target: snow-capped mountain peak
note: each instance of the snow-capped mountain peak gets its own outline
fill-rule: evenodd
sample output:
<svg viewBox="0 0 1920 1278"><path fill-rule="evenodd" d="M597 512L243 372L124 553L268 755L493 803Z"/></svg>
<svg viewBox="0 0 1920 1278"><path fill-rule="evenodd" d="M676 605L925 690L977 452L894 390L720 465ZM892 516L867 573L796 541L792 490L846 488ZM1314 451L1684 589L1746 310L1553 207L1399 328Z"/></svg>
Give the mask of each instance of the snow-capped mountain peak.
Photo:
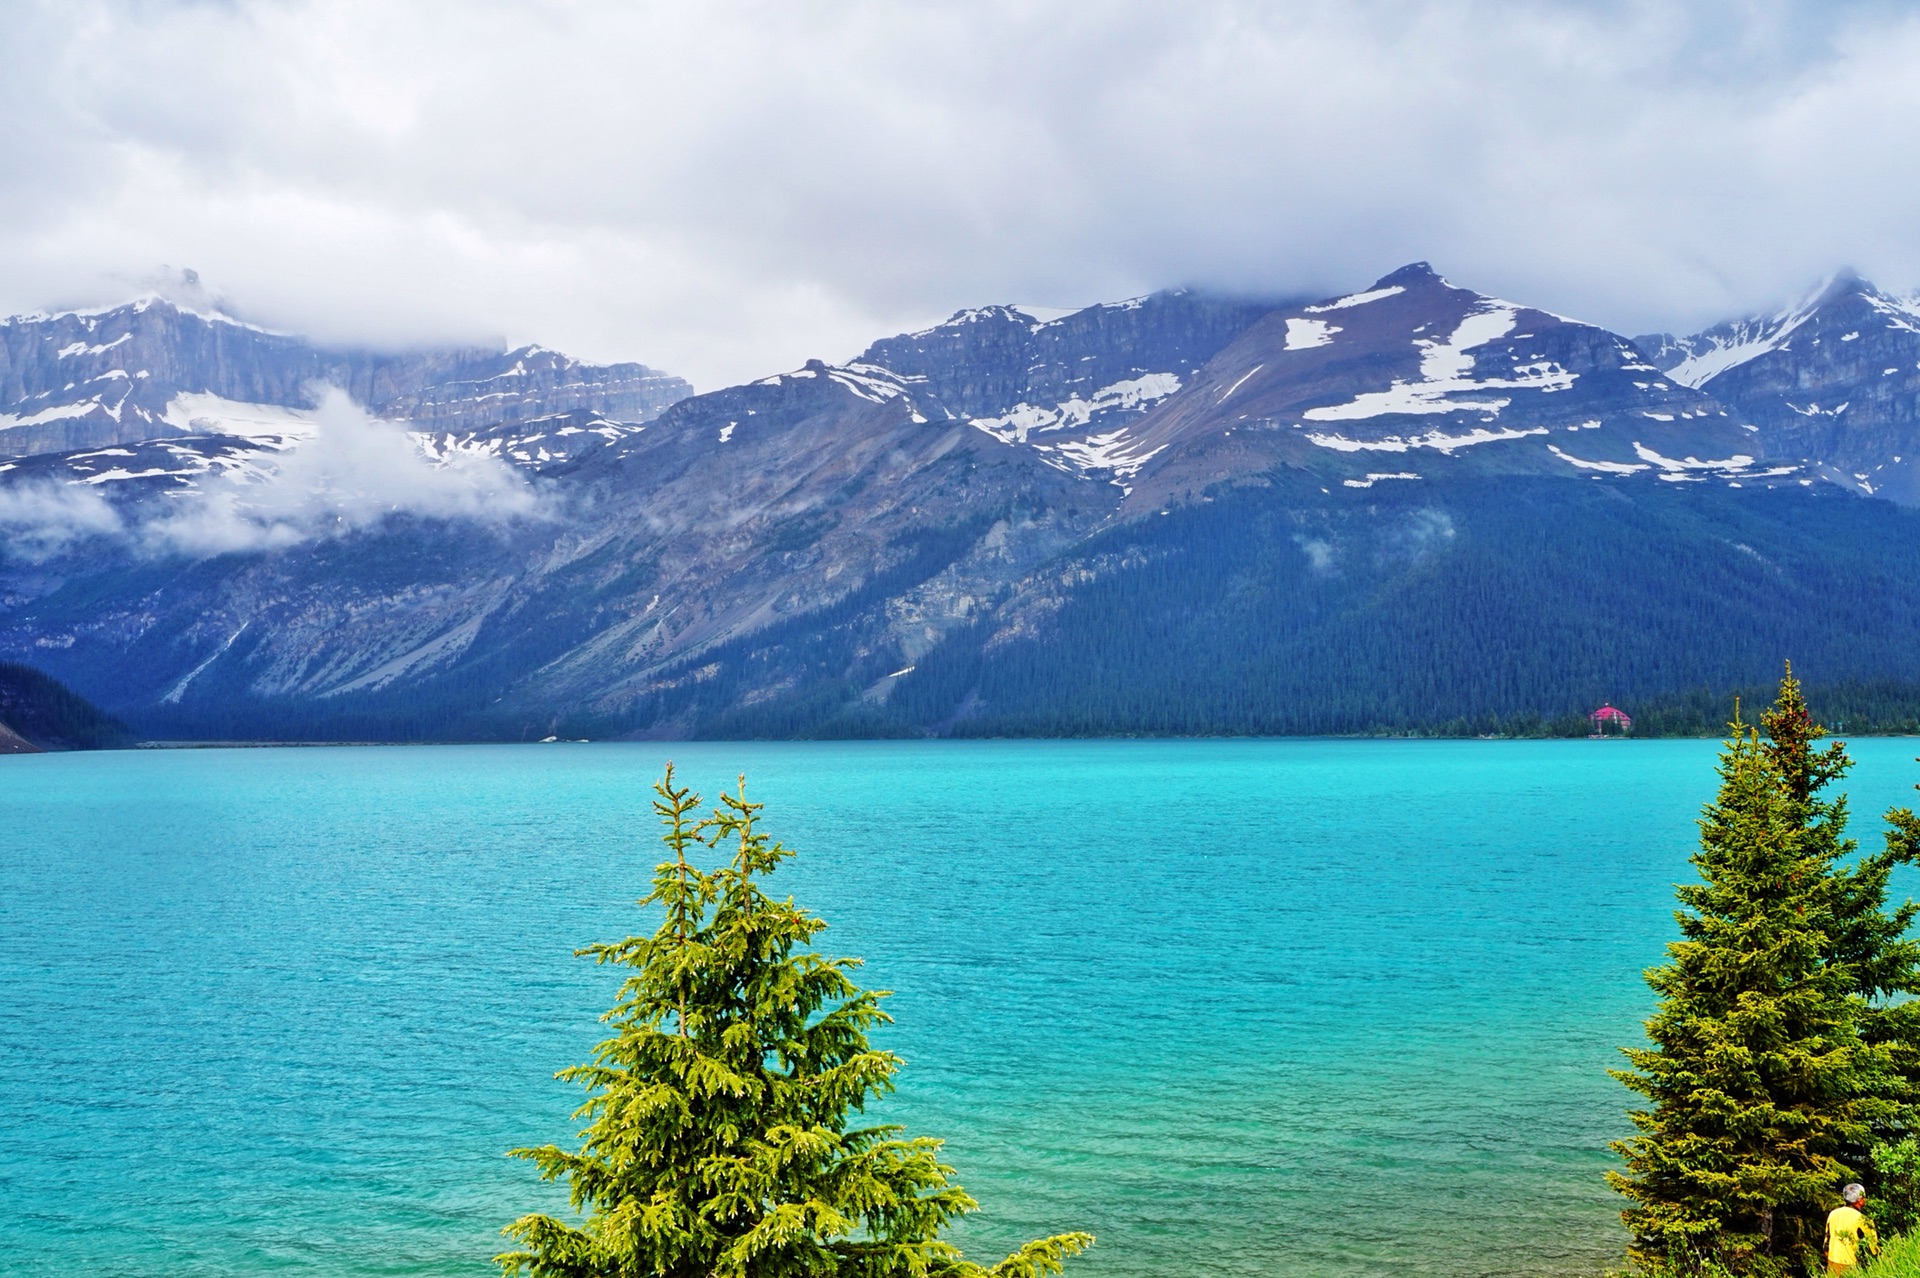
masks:
<svg viewBox="0 0 1920 1278"><path fill-rule="evenodd" d="M1437 458L1434 464L1568 475L1641 474L1696 481L1713 475L1733 483L1754 475L1759 449L1749 432L1714 401L1661 375L1629 340L1600 328L1454 285L1425 263L1414 263L1349 294L1275 311L1223 350L1180 392L1134 427L1132 448L1155 459L1137 480L1149 502L1278 465L1298 466L1371 487L1364 475L1415 472L1379 466L1382 455Z"/></svg>
<svg viewBox="0 0 1920 1278"><path fill-rule="evenodd" d="M466 348L389 352L319 347L300 337L249 324L214 309L189 306L162 294L149 294L114 307L19 316L0 323L0 458L126 446L190 434L282 443L303 438L318 388L336 385L378 415L464 438L511 429L515 423L577 412L630 423L644 422L692 391L685 382L638 364L592 366L532 344L508 351Z"/></svg>
<svg viewBox="0 0 1920 1278"><path fill-rule="evenodd" d="M1706 391L1755 425L1771 455L1806 459L1822 477L1860 491L1920 502L1920 412L1920 307L1910 298L1887 293L1850 270L1837 273L1792 305L1775 312L1726 322L1684 338L1661 334L1637 340L1673 380Z"/></svg>

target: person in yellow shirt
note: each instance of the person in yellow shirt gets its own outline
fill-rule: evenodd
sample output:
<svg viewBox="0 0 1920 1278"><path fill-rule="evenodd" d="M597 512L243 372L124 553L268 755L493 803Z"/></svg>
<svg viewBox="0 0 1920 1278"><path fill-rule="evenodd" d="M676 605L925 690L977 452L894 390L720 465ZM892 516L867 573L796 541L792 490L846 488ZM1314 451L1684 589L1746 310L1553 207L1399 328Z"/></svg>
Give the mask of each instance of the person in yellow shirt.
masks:
<svg viewBox="0 0 1920 1278"><path fill-rule="evenodd" d="M1866 1200L1864 1186L1851 1182L1843 1188L1844 1205L1832 1211L1828 1216L1826 1231L1828 1268L1829 1274L1841 1274L1856 1268L1858 1261L1858 1251L1863 1242L1869 1255L1878 1253L1878 1239L1871 1223L1861 1210Z"/></svg>

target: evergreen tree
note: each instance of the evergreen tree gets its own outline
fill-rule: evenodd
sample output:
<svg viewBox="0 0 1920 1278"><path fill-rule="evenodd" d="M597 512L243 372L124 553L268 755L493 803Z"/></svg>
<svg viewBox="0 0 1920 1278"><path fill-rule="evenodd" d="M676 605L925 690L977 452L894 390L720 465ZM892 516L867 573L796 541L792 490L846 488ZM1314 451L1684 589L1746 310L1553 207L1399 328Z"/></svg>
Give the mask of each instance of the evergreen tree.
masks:
<svg viewBox="0 0 1920 1278"><path fill-rule="evenodd" d="M1893 867L1920 861L1920 818L1908 807L1889 809L1884 851L1865 858L1842 878L1840 925L1836 930L1841 957L1852 965L1864 1006L1861 1025L1862 1038L1887 1051L1891 1084L1886 1095L1897 1104L1897 1111L1882 1121L1880 1135L1887 1140L1909 1140L1920 1128L1920 997L1920 944L1907 934L1920 911L1920 905L1909 899L1889 913L1884 907Z"/></svg>
<svg viewBox="0 0 1920 1278"><path fill-rule="evenodd" d="M1798 749L1794 742L1763 745L1755 731L1737 720L1721 754L1719 794L1704 812L1700 850L1691 858L1703 881L1678 887L1680 940L1669 946L1669 962L1647 973L1661 1004L1646 1028L1651 1048L1624 1050L1633 1068L1615 1076L1652 1103L1631 1115L1640 1134L1615 1144L1627 1167L1608 1180L1634 1203L1622 1215L1633 1235L1628 1254L1643 1270L1774 1274L1790 1272L1820 1243L1821 1223L1841 1183L1855 1171L1841 1156L1867 1147L1874 1121L1888 1115L1873 1093L1885 1086L1884 1053L1861 1043L1855 978L1845 964L1830 962L1830 935L1837 928L1833 857L1840 851L1832 827L1809 832L1808 811L1817 782L1844 756L1811 750L1801 759L1806 797L1784 782L1776 751Z"/></svg>
<svg viewBox="0 0 1920 1278"><path fill-rule="evenodd" d="M658 931L579 952L632 970L606 1020L615 1030L590 1063L560 1073L592 1092L576 1116L589 1120L578 1153L551 1146L513 1151L537 1163L545 1180L567 1179L580 1227L540 1214L524 1216L505 1229L523 1248L497 1258L506 1274L552 1278L1037 1278L1093 1242L1074 1232L1034 1241L991 1268L968 1262L940 1232L977 1204L950 1177L935 1138L903 1138L899 1126L848 1127L850 1115L890 1088L900 1060L869 1046L866 1030L889 1019L879 1006L886 992L862 990L850 977L859 960L818 956L808 947L827 924L786 900L767 897L760 882L791 854L756 828L761 806L722 792L720 809L696 824L698 796L674 785L671 766L654 791L671 858L658 865L646 904L664 908ZM708 872L689 859L697 847L731 843L731 861Z"/></svg>
<svg viewBox="0 0 1920 1278"><path fill-rule="evenodd" d="M1851 987L1859 1036L1875 1052L1862 1061L1862 1113L1879 1141L1897 1141L1913 1130L1915 1103L1920 1097L1920 1005L1906 996L1920 994L1920 943L1907 936L1920 907L1909 900L1889 913L1885 907L1892 870L1920 856L1920 822L1909 809L1894 808L1885 815L1889 826L1884 849L1848 863L1858 846L1845 836L1848 815L1845 795L1823 798L1821 792L1844 777L1852 763L1840 742L1815 746L1828 733L1812 716L1789 663L1774 706L1762 715L1768 759L1792 805L1790 817L1806 844L1806 855L1829 866L1826 959ZM1872 1161L1870 1148L1850 1143L1841 1158L1855 1172L1864 1172Z"/></svg>

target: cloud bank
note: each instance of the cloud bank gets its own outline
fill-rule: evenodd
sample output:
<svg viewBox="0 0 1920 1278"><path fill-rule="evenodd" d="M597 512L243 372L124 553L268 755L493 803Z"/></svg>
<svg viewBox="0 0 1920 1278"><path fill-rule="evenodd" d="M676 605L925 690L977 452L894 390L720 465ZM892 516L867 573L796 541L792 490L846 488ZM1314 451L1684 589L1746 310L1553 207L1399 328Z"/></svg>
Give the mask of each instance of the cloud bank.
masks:
<svg viewBox="0 0 1920 1278"><path fill-rule="evenodd" d="M402 426L371 417L338 387L316 387L311 436L257 468L203 476L193 488L168 494L172 499L124 506L111 500L102 487L43 481L0 487L0 531L7 553L31 561L44 560L90 538L109 538L148 556L206 557L231 552L272 550L369 528L400 515L497 525L543 514L536 496L511 466L487 454L455 452L440 462L426 457Z"/></svg>
<svg viewBox="0 0 1920 1278"><path fill-rule="evenodd" d="M64 551L74 543L97 537L118 537L127 528L116 507L96 489L44 481L0 486L0 553L29 562L41 562Z"/></svg>
<svg viewBox="0 0 1920 1278"><path fill-rule="evenodd" d="M0 304L14 309L110 297L163 263L194 267L260 320L330 338L394 342L476 336L539 340L594 359L644 359L709 387L856 350L872 337L992 300L1071 306L1184 282L1251 291L1342 291L1420 257L1459 281L1628 331L1693 326L1792 295L1841 264L1902 289L1920 281L1920 13L1903 4L1598 0L1532 5L1361 0L1322 5L1193 0L1170 3L963 0L681 4L628 0L427 0L399 7L362 0L26 0L9 8L0 79Z"/></svg>

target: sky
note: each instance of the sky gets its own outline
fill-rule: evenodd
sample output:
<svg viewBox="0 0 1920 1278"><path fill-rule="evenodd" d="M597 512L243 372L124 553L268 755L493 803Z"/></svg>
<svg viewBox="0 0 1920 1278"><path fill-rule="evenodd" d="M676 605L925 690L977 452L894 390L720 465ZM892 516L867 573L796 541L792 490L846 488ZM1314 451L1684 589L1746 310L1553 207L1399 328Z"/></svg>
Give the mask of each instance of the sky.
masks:
<svg viewBox="0 0 1920 1278"><path fill-rule="evenodd" d="M1455 282L1625 331L1685 330L1789 300L1843 265L1898 291L1920 282L1920 5L1885 3L1518 3L890 0L652 3L647 0L207 0L0 0L0 311L120 301L190 267L240 316L335 342L535 341L595 360L637 359L712 388L860 350L871 340L993 301L1067 308L1182 284L1252 294L1333 295L1423 258Z"/></svg>

